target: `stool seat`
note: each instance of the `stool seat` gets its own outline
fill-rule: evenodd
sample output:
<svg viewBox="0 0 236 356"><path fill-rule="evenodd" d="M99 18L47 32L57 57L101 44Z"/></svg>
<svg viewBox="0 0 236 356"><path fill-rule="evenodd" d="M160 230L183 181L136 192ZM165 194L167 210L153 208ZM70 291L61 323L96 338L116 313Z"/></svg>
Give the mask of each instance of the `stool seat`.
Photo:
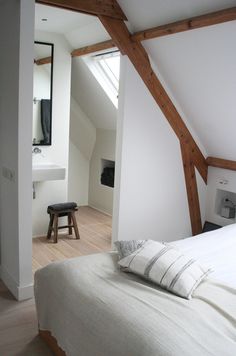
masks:
<svg viewBox="0 0 236 356"><path fill-rule="evenodd" d="M49 214L49 210L57 211L68 210L72 209L77 210L77 204L74 202L68 202L66 203L62 203L50 205L48 206L47 211Z"/></svg>
<svg viewBox="0 0 236 356"><path fill-rule="evenodd" d="M72 235L72 228L74 228L76 239L80 239L80 237L76 219L75 215L75 211L79 210L78 209L77 204L74 202L66 202L68 203L63 203L51 205L48 206L47 211L47 212L50 216L50 220L48 229L47 238L50 239L53 230L54 234L54 243L57 243L58 237L58 230L61 229L68 228L69 232L69 235ZM58 217L68 216L68 225L62 226L58 226Z"/></svg>

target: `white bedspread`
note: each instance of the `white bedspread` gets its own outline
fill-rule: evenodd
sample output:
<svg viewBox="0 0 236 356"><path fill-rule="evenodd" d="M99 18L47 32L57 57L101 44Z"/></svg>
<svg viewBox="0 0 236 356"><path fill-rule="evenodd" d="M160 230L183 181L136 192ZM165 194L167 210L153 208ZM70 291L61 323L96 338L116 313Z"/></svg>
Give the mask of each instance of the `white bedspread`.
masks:
<svg viewBox="0 0 236 356"><path fill-rule="evenodd" d="M213 268L213 272L210 277L216 279L236 289L236 224L232 224L222 228L192 237L171 242L170 245L177 247L184 253L196 259L201 263L211 266Z"/></svg>
<svg viewBox="0 0 236 356"><path fill-rule="evenodd" d="M40 330L50 330L68 356L203 356L207 355L216 356L236 356L236 290L212 279L202 283L194 293L194 298L189 301L173 295L131 274L120 272L117 267L117 255L113 253L104 253L71 259L64 262L54 263L36 272L35 277L35 292Z"/></svg>

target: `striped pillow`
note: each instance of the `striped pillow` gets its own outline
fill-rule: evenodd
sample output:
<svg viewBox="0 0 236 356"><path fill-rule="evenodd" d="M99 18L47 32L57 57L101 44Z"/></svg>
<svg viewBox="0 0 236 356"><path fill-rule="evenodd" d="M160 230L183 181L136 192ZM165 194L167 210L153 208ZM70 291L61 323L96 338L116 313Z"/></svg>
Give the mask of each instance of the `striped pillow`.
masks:
<svg viewBox="0 0 236 356"><path fill-rule="evenodd" d="M119 240L121 241L117 241L114 243L117 249L119 256L120 260L121 259L131 254L141 247L147 241L145 240Z"/></svg>
<svg viewBox="0 0 236 356"><path fill-rule="evenodd" d="M149 240L143 246L133 253L118 262L121 267L125 268L125 270L139 275L157 284L163 288L177 295L191 300L192 293L199 284L211 271L211 269L200 265L197 261L183 254L179 251L172 247L155 241Z"/></svg>

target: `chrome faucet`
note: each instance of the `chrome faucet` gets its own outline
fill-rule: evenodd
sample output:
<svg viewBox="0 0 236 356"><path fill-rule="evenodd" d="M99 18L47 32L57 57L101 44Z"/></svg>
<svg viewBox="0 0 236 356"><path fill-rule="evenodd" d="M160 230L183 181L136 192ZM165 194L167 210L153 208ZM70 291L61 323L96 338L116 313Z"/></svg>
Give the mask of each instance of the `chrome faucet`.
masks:
<svg viewBox="0 0 236 356"><path fill-rule="evenodd" d="M38 147L34 147L34 150L33 148L32 153L38 154L42 152L42 150Z"/></svg>

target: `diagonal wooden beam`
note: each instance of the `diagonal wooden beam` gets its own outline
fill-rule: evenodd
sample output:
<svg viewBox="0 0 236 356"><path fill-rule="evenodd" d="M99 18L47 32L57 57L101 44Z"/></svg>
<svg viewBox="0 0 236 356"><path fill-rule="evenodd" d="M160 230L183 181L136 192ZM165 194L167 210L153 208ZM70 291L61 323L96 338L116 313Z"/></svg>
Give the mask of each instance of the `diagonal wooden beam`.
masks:
<svg viewBox="0 0 236 356"><path fill-rule="evenodd" d="M54 6L60 8L85 13L91 15L97 15L95 16L101 15L124 20L128 20L127 19L121 8L118 3L114 0L36 0L36 2L45 5Z"/></svg>
<svg viewBox="0 0 236 356"><path fill-rule="evenodd" d="M207 164L210 166L224 169L236 171L236 161L229 160L217 158L215 157L208 157L206 160Z"/></svg>
<svg viewBox="0 0 236 356"><path fill-rule="evenodd" d="M202 225L200 207L196 177L194 163L191 156L191 150L187 143L181 143L181 149L185 179L188 201L190 217L193 236L199 234L202 232Z"/></svg>
<svg viewBox="0 0 236 356"><path fill-rule="evenodd" d="M130 34L124 22L123 21L103 16L98 16L106 29L119 49L128 56L131 61L144 82L174 131L181 142L187 142L191 150L191 154L195 165L205 182L207 182L207 165L204 157L185 124L170 98L161 83L152 69L148 56L141 43L133 41L130 37Z"/></svg>
<svg viewBox="0 0 236 356"><path fill-rule="evenodd" d="M133 40L140 41L146 40L173 34L186 31L204 27L226 22L236 20L236 7L230 8L211 13L206 14L201 16L194 17L171 23L156 27L146 30L135 33L132 37Z"/></svg>
<svg viewBox="0 0 236 356"><path fill-rule="evenodd" d="M113 40L109 40L107 41L101 42L96 44L87 46L77 49L73 50L71 54L72 57L79 56L81 56L100 51L113 48L117 46Z"/></svg>

